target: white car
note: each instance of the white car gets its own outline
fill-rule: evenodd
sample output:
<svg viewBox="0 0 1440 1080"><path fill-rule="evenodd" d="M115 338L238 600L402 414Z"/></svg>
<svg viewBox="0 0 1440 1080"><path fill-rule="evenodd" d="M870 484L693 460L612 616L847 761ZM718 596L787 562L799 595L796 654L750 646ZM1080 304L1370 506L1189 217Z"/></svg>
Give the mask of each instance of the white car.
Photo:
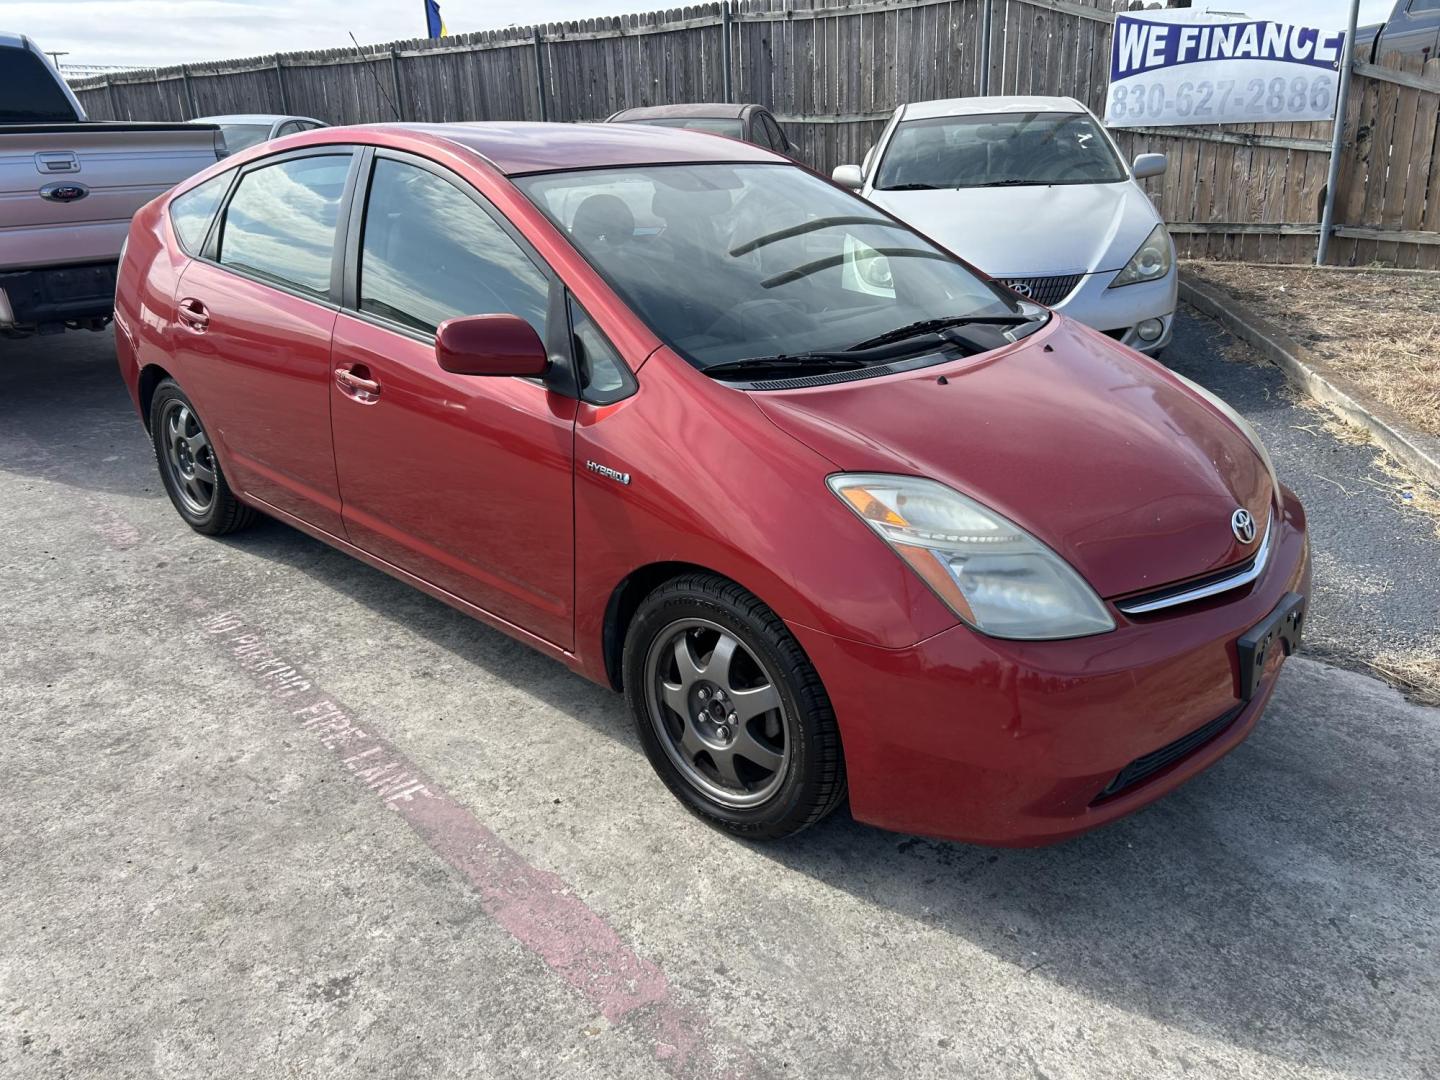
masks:
<svg viewBox="0 0 1440 1080"><path fill-rule="evenodd" d="M1138 181L1164 172L1168 164L1163 154L1143 154L1128 168L1102 124L1078 100L1055 97L974 97L906 104L898 108L862 165L841 165L832 177L933 239L1023 296L1053 308L1142 351L1155 355L1169 343L1177 298L1174 246L1159 214Z"/></svg>
<svg viewBox="0 0 1440 1080"><path fill-rule="evenodd" d="M328 126L322 121L311 117L270 114L229 114L194 119L193 123L218 125L224 135L226 154L231 154L271 139Z"/></svg>

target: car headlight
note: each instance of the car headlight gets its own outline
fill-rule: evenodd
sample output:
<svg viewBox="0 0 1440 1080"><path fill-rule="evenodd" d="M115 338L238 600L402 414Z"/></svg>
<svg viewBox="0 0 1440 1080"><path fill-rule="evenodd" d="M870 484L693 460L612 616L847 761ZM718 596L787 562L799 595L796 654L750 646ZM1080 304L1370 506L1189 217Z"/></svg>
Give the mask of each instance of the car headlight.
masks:
<svg viewBox="0 0 1440 1080"><path fill-rule="evenodd" d="M978 503L937 482L923 478L883 474L837 474L826 479L831 489L902 558L957 616L976 629L994 637L1036 640L1069 638L1108 632L1116 626L1097 594L1063 559L1021 528Z"/></svg>
<svg viewBox="0 0 1440 1080"><path fill-rule="evenodd" d="M1204 387L1176 371L1170 370L1172 375L1213 406L1233 424L1249 441L1264 465L1271 481L1276 507L1283 510L1284 503L1282 491L1276 470L1266 447L1254 427L1225 401Z"/></svg>
<svg viewBox="0 0 1440 1080"><path fill-rule="evenodd" d="M1163 223L1156 225L1145 241L1111 283L1109 288L1116 288L1134 284L1162 279L1170 273L1173 265L1173 247L1168 232Z"/></svg>

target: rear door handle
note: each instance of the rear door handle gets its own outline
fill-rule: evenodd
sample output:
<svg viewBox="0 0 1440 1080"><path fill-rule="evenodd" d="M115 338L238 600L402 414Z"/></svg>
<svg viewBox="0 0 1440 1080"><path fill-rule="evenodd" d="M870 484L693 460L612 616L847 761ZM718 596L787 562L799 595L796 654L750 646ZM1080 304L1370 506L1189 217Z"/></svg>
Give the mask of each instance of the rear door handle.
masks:
<svg viewBox="0 0 1440 1080"><path fill-rule="evenodd" d="M197 299L187 297L179 302L177 309L177 314L180 321L190 329L198 333L203 333L208 327L210 319L208 311L203 303Z"/></svg>
<svg viewBox="0 0 1440 1080"><path fill-rule="evenodd" d="M381 391L381 385L378 381L368 377L368 369L363 365L353 365L349 367L337 367L334 372L337 385L349 396L360 403L371 404L377 402Z"/></svg>

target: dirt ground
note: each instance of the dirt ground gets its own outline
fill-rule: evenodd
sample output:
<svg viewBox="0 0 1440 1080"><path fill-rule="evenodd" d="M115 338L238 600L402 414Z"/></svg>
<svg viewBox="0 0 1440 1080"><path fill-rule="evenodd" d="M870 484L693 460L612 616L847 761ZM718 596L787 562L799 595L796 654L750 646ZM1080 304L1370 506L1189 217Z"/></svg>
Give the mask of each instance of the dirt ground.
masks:
<svg viewBox="0 0 1440 1080"><path fill-rule="evenodd" d="M1282 326L1338 374L1347 377L1419 430L1440 436L1440 274L1408 274L1335 271L1301 267L1277 267L1189 260L1182 269L1236 296Z"/></svg>

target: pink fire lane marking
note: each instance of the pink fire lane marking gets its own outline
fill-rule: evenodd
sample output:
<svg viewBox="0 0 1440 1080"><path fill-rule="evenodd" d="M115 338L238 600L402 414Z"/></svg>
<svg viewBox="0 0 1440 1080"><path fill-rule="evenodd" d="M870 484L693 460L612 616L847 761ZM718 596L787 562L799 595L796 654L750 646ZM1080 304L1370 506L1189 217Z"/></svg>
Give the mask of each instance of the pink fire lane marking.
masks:
<svg viewBox="0 0 1440 1080"><path fill-rule="evenodd" d="M334 754L360 785L377 794L386 806L400 814L422 840L472 886L487 914L597 1007L604 1018L649 1042L661 1067L681 1080L724 1077L747 1080L769 1074L747 1049L714 1039L707 1019L676 1003L664 972L629 948L609 924L585 904L559 876L528 863L385 739L356 723L350 711L326 695L304 671L283 659L234 611L204 616L200 626L273 697L285 704L298 728Z"/></svg>

